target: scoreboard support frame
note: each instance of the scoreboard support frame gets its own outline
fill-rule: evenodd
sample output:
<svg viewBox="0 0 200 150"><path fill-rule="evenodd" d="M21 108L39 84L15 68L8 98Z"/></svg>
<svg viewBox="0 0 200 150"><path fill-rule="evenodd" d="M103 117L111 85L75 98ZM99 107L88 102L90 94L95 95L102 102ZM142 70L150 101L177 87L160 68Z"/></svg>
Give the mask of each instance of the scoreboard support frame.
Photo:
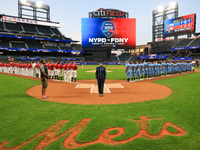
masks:
<svg viewBox="0 0 200 150"><path fill-rule="evenodd" d="M178 3L176 3L175 7L173 7L170 5L168 5L162 8L162 10L157 9L153 10L152 14L153 18L152 23L152 42L156 42L156 39L160 38L164 39L166 38L164 34L164 21L170 19L174 18L178 18L178 14L179 8ZM177 39L178 37L179 36L174 36L174 39Z"/></svg>

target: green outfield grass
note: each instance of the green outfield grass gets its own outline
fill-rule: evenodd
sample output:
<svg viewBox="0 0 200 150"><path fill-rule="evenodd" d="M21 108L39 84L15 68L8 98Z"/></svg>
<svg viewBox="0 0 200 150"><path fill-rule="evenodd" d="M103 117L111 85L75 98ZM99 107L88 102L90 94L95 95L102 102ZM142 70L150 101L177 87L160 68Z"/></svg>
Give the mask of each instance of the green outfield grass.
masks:
<svg viewBox="0 0 200 150"><path fill-rule="evenodd" d="M109 71L113 71L111 72L107 72L106 77L107 75L107 79L115 79L126 80L126 78L125 69L109 69L109 68L105 70ZM93 79L95 79L96 78L95 73L96 72L85 72L88 71L93 71L97 69L93 68L95 69L89 69L85 68L87 69L78 69L77 72L77 80Z"/></svg>
<svg viewBox="0 0 200 150"><path fill-rule="evenodd" d="M95 68L99 66L97 65L82 65L84 66L80 65L77 65L79 69L80 68L85 67L83 68L94 67ZM111 68L116 67L124 67L125 69L125 65L104 65L104 67L113 67Z"/></svg>
<svg viewBox="0 0 200 150"><path fill-rule="evenodd" d="M200 111L200 98L199 94L200 84L200 73L195 73L157 81L154 83L165 85L172 89L172 93L169 97L159 100L129 104L107 105L81 105L63 104L44 101L30 97L26 94L26 90L31 87L40 84L40 82L33 80L16 77L0 74L0 143L7 140L11 141L7 146L9 147L18 145L48 128L60 120L69 120L59 133L59 134L72 127L84 118L90 118L91 120L84 130L79 135L76 140L80 142L87 142L96 140L105 129L113 127L122 127L125 129L125 133L114 140L124 140L136 135L139 130L137 123L130 120L134 119L138 119L142 116L146 116L150 118L155 117L163 117L163 120L153 120L149 121L149 131L151 134L155 134L159 133L164 122L168 121L184 129L188 133L184 136L179 137L173 136L167 136L158 140L149 140L140 138L126 144L118 146L113 146L100 144L96 144L86 147L80 148L78 149L101 150L134 150L132 149L141 150L147 149L152 150L196 150L200 149L200 121L199 117ZM66 138L62 138L47 147L46 150L63 150L62 142ZM114 79L125 79L124 69L119 70L112 70L119 73L111 77ZM41 138L41 137L22 148L24 150L32 150ZM94 76L89 74L84 73L84 69L78 71L78 75L85 75L82 77L80 76L79 79L87 79L94 78ZM169 131L176 132L176 130L168 128ZM113 130L111 134L115 134L117 132ZM110 73L107 78L111 79Z"/></svg>
<svg viewBox="0 0 200 150"><path fill-rule="evenodd" d="M106 66L106 70L111 71L113 72L107 72L107 79L111 79L126 80L125 67L124 65L104 65L105 68ZM99 66L97 65L86 65L82 66L84 67L83 69L81 65L78 66L77 75L77 80L83 80L87 79L87 80L91 79L95 79L95 72L85 72L88 71L92 71L97 69L95 68ZM118 69L116 68L120 68L118 67L123 68L124 66L124 69Z"/></svg>

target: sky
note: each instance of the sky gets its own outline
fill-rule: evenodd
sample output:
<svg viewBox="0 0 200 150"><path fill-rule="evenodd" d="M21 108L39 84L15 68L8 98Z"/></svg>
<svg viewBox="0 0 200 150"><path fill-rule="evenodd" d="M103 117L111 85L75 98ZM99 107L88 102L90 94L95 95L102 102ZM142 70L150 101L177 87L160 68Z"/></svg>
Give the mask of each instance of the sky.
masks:
<svg viewBox="0 0 200 150"><path fill-rule="evenodd" d="M182 16L194 13L196 13L197 17L196 22L197 22L196 27L196 32L200 32L200 8L199 10L200 0L174 0L176 1L170 0L39 0L46 4L50 5L50 11L51 21L56 22L60 22L61 27L59 30L67 37L69 37L75 40L81 41L81 18L89 18L88 13L96 10L100 8L107 8L118 9L129 13L129 18L136 18L136 45L140 45L145 44L152 41L152 11L160 6L164 6L168 5L172 2L177 2L179 5L179 16ZM0 13L8 15L18 16L18 0L0 0ZM37 0L30 0L33 1L39 1Z"/></svg>

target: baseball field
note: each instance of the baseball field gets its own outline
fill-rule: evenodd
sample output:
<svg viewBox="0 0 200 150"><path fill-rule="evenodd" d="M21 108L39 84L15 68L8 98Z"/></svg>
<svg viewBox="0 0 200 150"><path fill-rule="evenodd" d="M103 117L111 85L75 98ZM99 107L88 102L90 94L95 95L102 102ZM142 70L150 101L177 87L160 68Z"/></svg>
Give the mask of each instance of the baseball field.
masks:
<svg viewBox="0 0 200 150"><path fill-rule="evenodd" d="M29 96L26 92L29 88L40 85L40 81L14 76L4 74L0 74L0 150L29 150L33 149L58 150L70 149L109 150L134 150L132 149L141 150L147 149L152 150L200 150L200 96L199 92L200 88L200 72L170 77L154 81L152 80L153 83L168 87L172 91L170 95L162 99L149 101L123 104L95 105L83 105L53 102L39 99ZM125 71L124 66L107 66L107 80L126 80ZM77 80L81 82L85 80L95 80L94 72L96 66L79 66ZM133 99L136 91L135 83L126 83L131 85L132 95ZM110 100L106 95L101 99L105 101ZM126 88L120 93L126 97ZM61 98L70 100L70 97L63 97ZM108 96L112 97L113 92ZM66 93L70 89L66 89ZM97 93L96 98L99 98ZM93 101L97 100L94 98Z"/></svg>

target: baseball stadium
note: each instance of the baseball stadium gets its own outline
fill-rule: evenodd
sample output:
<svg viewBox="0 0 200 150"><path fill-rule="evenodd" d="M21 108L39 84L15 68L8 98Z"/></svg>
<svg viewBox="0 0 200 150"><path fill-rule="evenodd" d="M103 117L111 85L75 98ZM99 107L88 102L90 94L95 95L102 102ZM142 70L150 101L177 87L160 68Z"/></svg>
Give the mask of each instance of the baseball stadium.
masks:
<svg viewBox="0 0 200 150"><path fill-rule="evenodd" d="M151 31L151 41L146 40L146 44L138 44L138 27L147 24L141 24L139 16L130 13L130 5L119 5L112 8L105 5L90 5L97 8L87 12L88 18L81 13L82 18L77 18L73 12L64 14L76 20L81 24L81 39L72 38L64 32L69 30L69 25L77 27L67 19L67 24L51 20L52 16L59 19L60 12L52 11L52 4L33 0L7 0L18 8L18 15L12 15L5 13L0 13L0 150L63 150L67 149L88 150L200 150L200 144L200 98L199 94L200 84L200 69L199 65L200 55L200 38L198 12L192 9L183 15L179 15L184 2L171 2L164 6L150 5L152 26ZM144 28L143 34L147 33ZM57 1L56 5L60 5ZM58 7L62 11L61 6Z"/></svg>

